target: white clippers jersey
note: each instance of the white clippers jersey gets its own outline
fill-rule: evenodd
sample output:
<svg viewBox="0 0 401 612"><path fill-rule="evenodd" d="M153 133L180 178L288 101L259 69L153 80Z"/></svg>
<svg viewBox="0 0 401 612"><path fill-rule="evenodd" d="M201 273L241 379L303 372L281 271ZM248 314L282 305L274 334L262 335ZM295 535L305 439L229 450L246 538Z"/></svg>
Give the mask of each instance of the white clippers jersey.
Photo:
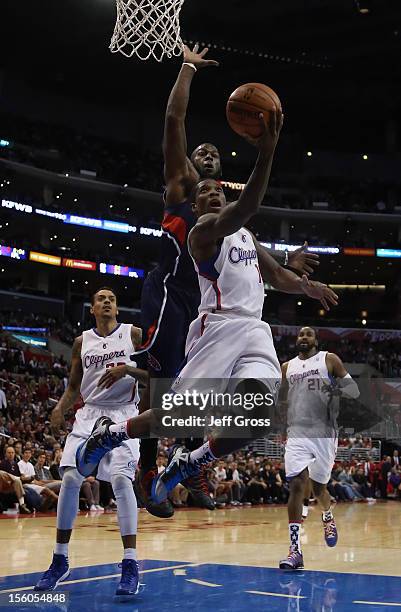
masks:
<svg viewBox="0 0 401 612"><path fill-rule="evenodd" d="M83 340L81 354L83 373L81 385L81 394L85 404L104 406L111 408L139 402L138 388L136 380L128 375L118 380L108 389L100 389L97 384L107 368L124 364L128 364L135 367L136 363L129 360L135 349L132 344L131 335L132 324L120 323L108 337L101 337L94 328L83 332Z"/></svg>
<svg viewBox="0 0 401 612"><path fill-rule="evenodd" d="M327 351L319 351L316 355L304 360L296 357L288 362L286 377L288 384L288 409L287 420L289 437L306 437L310 438L327 437L335 437L337 429L337 419L339 408L338 398L330 398L329 394L321 390L323 385L331 385L331 380L326 363Z"/></svg>
<svg viewBox="0 0 401 612"><path fill-rule="evenodd" d="M242 229L223 239L215 256L211 259L198 264L194 261L198 276L201 295L201 302L199 308L199 314L214 312L223 314L230 313L245 317L253 317L261 319L264 299L264 284L259 269L257 253L252 236L246 229Z"/></svg>

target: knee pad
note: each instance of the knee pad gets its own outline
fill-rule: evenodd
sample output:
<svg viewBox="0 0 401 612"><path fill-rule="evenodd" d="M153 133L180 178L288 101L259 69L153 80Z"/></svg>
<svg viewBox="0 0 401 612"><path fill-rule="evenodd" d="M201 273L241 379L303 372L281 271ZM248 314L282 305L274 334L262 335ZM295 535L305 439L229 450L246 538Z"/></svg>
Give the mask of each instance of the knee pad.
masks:
<svg viewBox="0 0 401 612"><path fill-rule="evenodd" d="M61 485L57 510L57 528L61 530L68 530L72 529L77 513L79 506L79 492L84 478L79 473L76 468L65 468Z"/></svg>
<svg viewBox="0 0 401 612"><path fill-rule="evenodd" d="M77 469L70 467L65 468L62 480L62 486L67 489L76 488L80 489L81 485L84 480L84 477L80 475Z"/></svg>
<svg viewBox="0 0 401 612"><path fill-rule="evenodd" d="M134 535L137 533L137 503L132 482L127 476L120 474L111 475L111 481L117 505L117 511L121 536Z"/></svg>

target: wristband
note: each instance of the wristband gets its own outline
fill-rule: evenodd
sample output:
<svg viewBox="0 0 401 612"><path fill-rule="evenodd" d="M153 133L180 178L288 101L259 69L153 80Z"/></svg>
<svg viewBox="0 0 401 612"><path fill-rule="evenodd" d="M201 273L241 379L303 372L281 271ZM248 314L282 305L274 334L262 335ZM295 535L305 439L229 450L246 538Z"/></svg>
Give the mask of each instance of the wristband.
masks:
<svg viewBox="0 0 401 612"><path fill-rule="evenodd" d="M183 66L185 65L191 67L194 71L195 73L197 70L196 66L192 63L188 62L183 62Z"/></svg>
<svg viewBox="0 0 401 612"><path fill-rule="evenodd" d="M284 266L285 268L288 264L289 258L288 251L285 251L285 255Z"/></svg>

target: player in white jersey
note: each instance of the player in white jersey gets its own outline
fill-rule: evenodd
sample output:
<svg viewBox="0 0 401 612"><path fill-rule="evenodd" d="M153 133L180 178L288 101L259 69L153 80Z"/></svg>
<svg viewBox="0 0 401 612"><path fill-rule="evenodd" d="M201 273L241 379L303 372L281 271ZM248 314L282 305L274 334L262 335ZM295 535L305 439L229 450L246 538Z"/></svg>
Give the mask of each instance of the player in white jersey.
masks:
<svg viewBox="0 0 401 612"><path fill-rule="evenodd" d="M330 478L337 450L337 418L339 407L339 396L357 398L359 394L358 387L345 368L341 360L336 354L318 350L317 332L311 327L303 327L299 332L296 343L299 355L282 365L282 393L288 400L288 427L285 454L285 471L290 484L290 493L288 508L290 547L288 557L279 563L281 569L300 569L304 568L300 536L300 530L302 519L302 502L310 479L314 495L321 507L325 540L328 546L332 547L336 545L338 537L337 530L331 507L331 499L326 486Z"/></svg>
<svg viewBox="0 0 401 612"><path fill-rule="evenodd" d="M191 324L187 341L187 361L173 385L173 392L202 390L202 384L218 393L227 389L234 390L244 383L256 391L274 397L281 380L281 371L274 347L269 325L261 320L264 297L263 277L280 290L292 293L304 293L325 303L336 303L337 296L325 285L298 276L278 265L243 226L257 212L266 190L272 161L282 122L281 111L272 112L268 129L261 115L262 137L255 143L260 152L253 173L237 202L227 204L221 185L213 179L206 179L197 184L192 199L197 221L189 236L189 248L198 271L201 293L201 300L198 318ZM153 497L156 502L162 501L177 483L200 472L201 468L215 458L242 447L251 441L251 432L245 432L242 439L230 439L217 435L209 442L190 453L182 447L176 447L166 471L153 481ZM87 442L77 450L77 467L81 474L89 473L96 466L100 455L129 437L142 437L149 434L149 429L154 412L149 410L125 423L113 424L108 418L100 419ZM263 404L259 410L266 416Z"/></svg>
<svg viewBox="0 0 401 612"><path fill-rule="evenodd" d="M74 341L69 382L66 390L52 413L52 427L58 430L64 419L64 414L73 407L80 393L84 404L76 413L72 431L67 437L60 467L63 471L63 475L57 511L57 535L52 564L36 585L35 590L40 591L52 590L69 575L68 545L79 506L79 493L83 479L76 469L75 457L77 446L87 438L100 415L107 414L118 420L127 419L138 413L138 381L147 382L147 372L136 368L130 357L141 342L141 330L131 325L117 322L118 311L116 295L112 289L103 286L92 297L91 311L96 321L96 327L86 331ZM137 505L132 482L134 477L139 455L139 439L130 439L103 458L98 467L97 478L111 483L117 504L118 519L124 550L121 580L116 592L116 600L121 601L129 600L136 594L138 585L138 570L136 550Z"/></svg>

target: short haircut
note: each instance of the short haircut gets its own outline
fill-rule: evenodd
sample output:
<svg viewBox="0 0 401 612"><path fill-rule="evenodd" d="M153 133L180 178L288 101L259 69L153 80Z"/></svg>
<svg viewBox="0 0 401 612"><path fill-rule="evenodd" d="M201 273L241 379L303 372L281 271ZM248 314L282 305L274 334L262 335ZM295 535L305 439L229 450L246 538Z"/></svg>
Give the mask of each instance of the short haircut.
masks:
<svg viewBox="0 0 401 612"><path fill-rule="evenodd" d="M107 286L103 286L99 288L91 295L91 304L93 307L95 300L95 298L96 294L103 290L107 290L113 293L117 301L117 297L115 291L111 287Z"/></svg>
<svg viewBox="0 0 401 612"><path fill-rule="evenodd" d="M319 339L317 329L313 327L308 325L306 326L304 326L299 329L299 330L297 335L298 337L301 330L306 328L310 329L314 332L315 338L317 342L318 343L319 343Z"/></svg>

